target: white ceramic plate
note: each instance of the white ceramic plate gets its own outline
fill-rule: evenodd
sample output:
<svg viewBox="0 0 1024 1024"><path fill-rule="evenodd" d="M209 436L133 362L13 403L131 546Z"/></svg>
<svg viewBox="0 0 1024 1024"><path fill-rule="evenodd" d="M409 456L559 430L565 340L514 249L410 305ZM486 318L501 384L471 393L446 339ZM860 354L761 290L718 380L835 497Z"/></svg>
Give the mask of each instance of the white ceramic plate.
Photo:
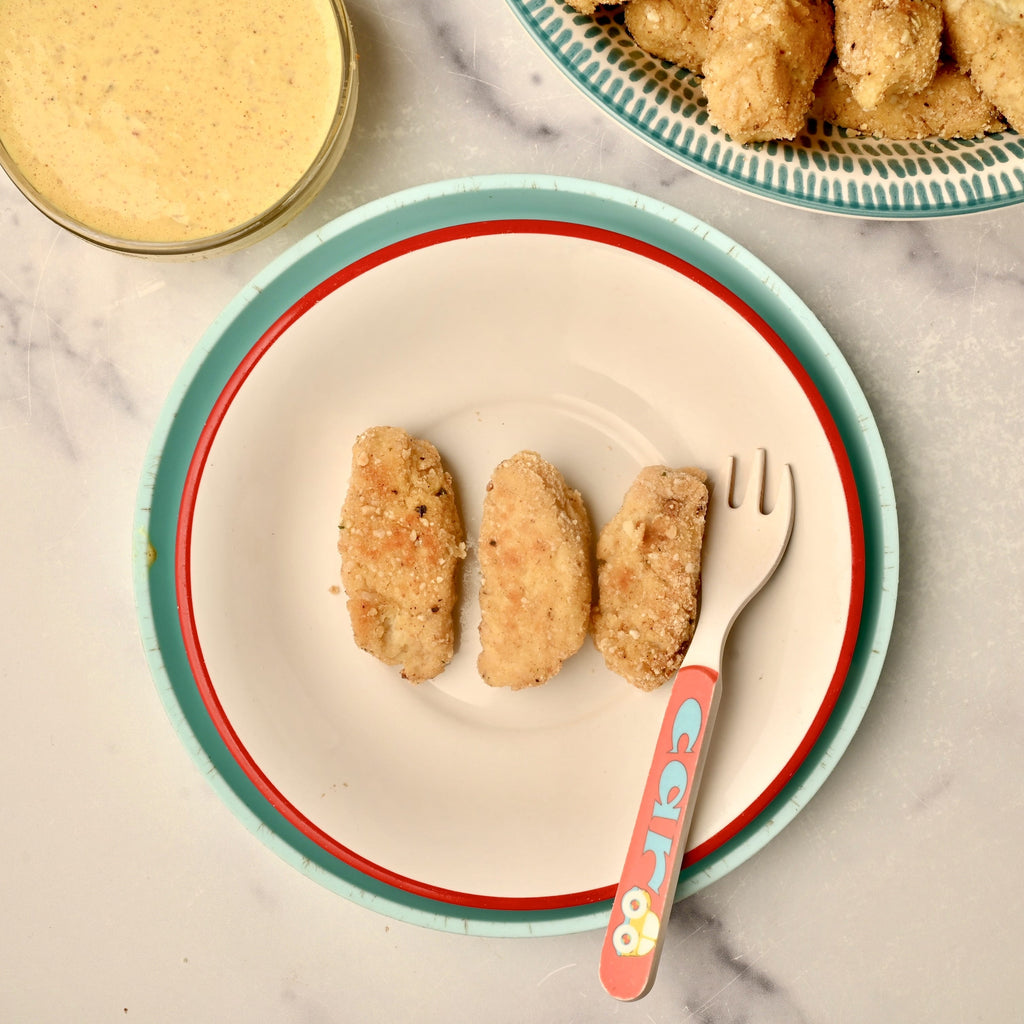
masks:
<svg viewBox="0 0 1024 1024"><path fill-rule="evenodd" d="M853 730L873 687L891 618L895 544L885 460L862 396L820 326L768 271L704 225L634 194L578 182L512 178L447 183L391 198L349 215L294 249L256 280L211 329L169 401L140 493L137 572L142 626L158 682L186 742L204 765L212 765L233 808L289 860L355 899L440 927L511 932L590 927L612 894L667 693L642 694L608 671L589 642L545 687L517 693L489 689L476 674L475 558L466 561L458 651L443 675L416 688L354 646L338 584L337 525L355 434L373 424L395 423L436 442L454 475L472 548L484 486L496 462L524 447L541 451L582 491L598 528L609 519L638 468L657 461L719 470L726 458L768 448L772 482L784 460L795 469L798 498L794 536L782 568L735 627L724 668L725 699L690 839L681 896L720 875L768 839L819 784Z"/></svg>
<svg viewBox="0 0 1024 1024"><path fill-rule="evenodd" d="M601 9L595 17L581 16L560 0L507 0L530 35L566 75L612 117L662 153L711 178L761 196L824 212L886 218L936 217L992 209L1020 202L1024 195L1024 144L1015 132L1007 132L976 140L881 141L857 136L812 119L803 135L792 141L737 145L709 122L699 77L681 68L656 59L639 49L625 30L617 8Z"/></svg>

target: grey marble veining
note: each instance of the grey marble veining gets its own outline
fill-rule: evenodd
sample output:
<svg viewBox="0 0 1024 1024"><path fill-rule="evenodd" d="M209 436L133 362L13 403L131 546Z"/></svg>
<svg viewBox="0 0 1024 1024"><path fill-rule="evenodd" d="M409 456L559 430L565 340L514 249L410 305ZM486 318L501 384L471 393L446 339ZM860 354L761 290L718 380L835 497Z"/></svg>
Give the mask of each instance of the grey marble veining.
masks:
<svg viewBox="0 0 1024 1024"><path fill-rule="evenodd" d="M532 43L505 4L352 0L363 87L351 148L323 194L291 225L245 252L198 264L157 264L102 253L55 228L0 179L0 673L4 700L0 768L7 783L0 843L5 931L0 1019L13 1022L184 1021L600 1021L810 1024L1007 1022L1019 1018L1024 905L1018 862L1024 841L1022 623L1024 207L936 221L880 222L813 214L747 196L666 160L593 107ZM711 224L765 262L805 301L835 340L868 398L887 449L900 516L901 583L893 638L878 690L848 751L811 803L756 856L675 909L659 982L637 1005L613 1004L597 981L598 932L515 940L466 937L409 926L346 901L285 865L239 824L186 755L154 691L137 636L129 560L132 510L144 455L167 392L205 330L246 281L295 241L352 208L397 190L444 178L518 171L595 179L658 198Z"/></svg>

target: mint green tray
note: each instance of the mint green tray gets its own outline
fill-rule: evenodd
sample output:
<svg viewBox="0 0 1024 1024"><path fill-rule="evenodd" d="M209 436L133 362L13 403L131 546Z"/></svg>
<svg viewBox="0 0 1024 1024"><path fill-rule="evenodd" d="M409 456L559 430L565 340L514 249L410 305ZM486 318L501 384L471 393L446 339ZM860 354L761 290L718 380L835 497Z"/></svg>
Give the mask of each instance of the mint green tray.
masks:
<svg viewBox="0 0 1024 1024"><path fill-rule="evenodd" d="M426 231L489 219L557 220L619 232L686 261L724 285L762 317L787 344L827 404L852 468L863 519L865 591L859 630L846 680L831 714L809 754L772 803L732 839L682 873L677 898L684 898L723 876L762 847L794 817L827 778L856 731L878 680L892 625L897 589L898 545L896 511L884 449L867 402L844 359L812 313L768 268L716 230L669 206L625 190L572 179L504 176L443 182L415 188L354 210L293 246L248 284L210 327L176 381L157 424L142 472L134 521L133 572L141 638L157 689L182 742L233 813L288 864L344 897L398 919L448 931L492 935L554 934L603 927L609 910L606 902L526 912L467 907L425 898L367 876L320 847L274 808L234 759L205 709L189 666L176 601L174 552L180 502L197 439L223 386L258 337L303 295L340 269L381 248Z"/></svg>

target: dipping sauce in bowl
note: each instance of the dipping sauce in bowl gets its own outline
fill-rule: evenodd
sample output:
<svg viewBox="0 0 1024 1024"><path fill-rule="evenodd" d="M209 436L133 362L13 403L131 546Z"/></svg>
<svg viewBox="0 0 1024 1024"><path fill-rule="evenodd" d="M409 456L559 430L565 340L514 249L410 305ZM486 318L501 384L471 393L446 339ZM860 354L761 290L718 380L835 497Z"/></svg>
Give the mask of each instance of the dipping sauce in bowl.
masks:
<svg viewBox="0 0 1024 1024"><path fill-rule="evenodd" d="M114 249L144 255L197 255L236 248L261 237L301 210L334 171L349 136L356 98L357 72L350 25L340 0L6 0L0 25L0 163L26 196L51 218L85 238Z"/></svg>

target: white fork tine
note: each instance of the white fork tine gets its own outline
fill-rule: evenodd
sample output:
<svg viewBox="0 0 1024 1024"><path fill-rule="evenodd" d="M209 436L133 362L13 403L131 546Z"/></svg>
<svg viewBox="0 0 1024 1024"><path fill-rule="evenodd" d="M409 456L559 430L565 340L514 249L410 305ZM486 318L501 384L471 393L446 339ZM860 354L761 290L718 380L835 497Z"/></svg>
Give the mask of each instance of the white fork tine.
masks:
<svg viewBox="0 0 1024 1024"><path fill-rule="evenodd" d="M702 554L702 581L698 627L683 664L698 664L720 670L722 653L729 630L741 611L773 574L787 548L794 518L795 494L791 466L785 464L771 510L764 512L766 481L766 452L759 449L742 500L735 497L735 458L728 459L719 481L712 486Z"/></svg>
<svg viewBox="0 0 1024 1024"><path fill-rule="evenodd" d="M785 464L772 508L765 512L766 452L760 448L742 500L734 505L735 459L730 459L721 477L712 487L702 553L702 593L697 629L672 688L601 952L600 977L608 993L628 1001L646 994L654 980L700 780L721 693L719 677L725 640L736 617L774 572L788 545L795 514L795 491L791 466Z"/></svg>
<svg viewBox="0 0 1024 1024"><path fill-rule="evenodd" d="M765 449L758 449L755 453L755 463L748 482L744 499L751 497L756 497L755 506L761 511L763 505L765 482L766 454ZM727 494L730 507L735 508L742 507L745 503L748 508L752 507L751 503L737 498L736 491L736 461L735 457L730 457L727 464L727 478L729 482L727 489Z"/></svg>

